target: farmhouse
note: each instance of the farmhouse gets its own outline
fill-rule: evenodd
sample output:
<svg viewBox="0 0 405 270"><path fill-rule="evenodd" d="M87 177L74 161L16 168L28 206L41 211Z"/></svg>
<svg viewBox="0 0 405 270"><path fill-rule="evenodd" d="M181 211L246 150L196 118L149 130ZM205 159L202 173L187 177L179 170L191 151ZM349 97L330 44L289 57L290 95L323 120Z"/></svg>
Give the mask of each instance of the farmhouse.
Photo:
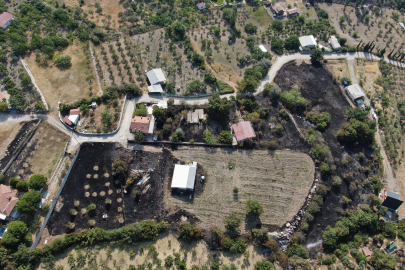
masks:
<svg viewBox="0 0 405 270"><path fill-rule="evenodd" d="M20 200L16 197L17 193L17 190L13 189L12 189L8 186L1 184L0 187L0 219L4 220L9 219L14 219L18 216L18 212L16 211L15 206L18 200Z"/></svg>
<svg viewBox="0 0 405 270"><path fill-rule="evenodd" d="M287 17L290 18L295 16L299 16L299 9L296 7L293 8L288 10L287 11Z"/></svg>
<svg viewBox="0 0 405 270"><path fill-rule="evenodd" d="M300 50L306 50L315 48L317 45L317 43L313 35L309 35L307 36L303 36L299 37L300 45L301 43Z"/></svg>
<svg viewBox="0 0 405 270"><path fill-rule="evenodd" d="M171 187L172 189L189 190L194 190L195 180L197 168L197 162L193 162L192 164L186 165L182 165L176 164L174 169Z"/></svg>
<svg viewBox="0 0 405 270"><path fill-rule="evenodd" d="M198 10L202 10L206 8L206 6L204 2L201 2L196 5Z"/></svg>
<svg viewBox="0 0 405 270"><path fill-rule="evenodd" d="M284 14L284 9L279 3L275 3L275 4L271 6L272 9L275 15L279 16L283 16Z"/></svg>
<svg viewBox="0 0 405 270"><path fill-rule="evenodd" d="M359 85L358 84L355 84L345 87L347 93L350 98L358 107L363 108L364 108L364 99L365 95L363 91Z"/></svg>
<svg viewBox="0 0 405 270"><path fill-rule="evenodd" d="M384 189L382 193L382 203L381 205L386 207L390 209L395 211L401 206L403 202L400 198L399 194L394 192L388 191L387 191Z"/></svg>
<svg viewBox="0 0 405 270"><path fill-rule="evenodd" d="M332 35L329 39L329 42L333 50L340 50L341 46L338 40L335 36Z"/></svg>
<svg viewBox="0 0 405 270"><path fill-rule="evenodd" d="M3 12L0 16L0 27L2 27L2 29L6 30L10 25L14 18L11 14L7 12Z"/></svg>
<svg viewBox="0 0 405 270"><path fill-rule="evenodd" d="M130 128L132 133L139 132L141 132L145 134L149 134L150 117L135 116L131 121L131 125Z"/></svg>
<svg viewBox="0 0 405 270"><path fill-rule="evenodd" d="M250 121L244 121L236 124L232 125L232 129L235 135L237 142L241 142L249 138L253 138L256 137L254 130Z"/></svg>
<svg viewBox="0 0 405 270"><path fill-rule="evenodd" d="M149 86L148 87L149 92L156 93L164 92L161 86L161 85L166 83L166 79L161 68L157 68L159 69L153 69L146 73L146 74L151 85Z"/></svg>

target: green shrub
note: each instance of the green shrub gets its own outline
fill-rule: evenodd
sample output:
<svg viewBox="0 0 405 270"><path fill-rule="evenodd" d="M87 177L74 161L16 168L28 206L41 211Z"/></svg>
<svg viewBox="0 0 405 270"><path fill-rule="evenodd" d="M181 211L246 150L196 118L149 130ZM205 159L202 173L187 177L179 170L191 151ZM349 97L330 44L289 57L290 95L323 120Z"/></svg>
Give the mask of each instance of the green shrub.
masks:
<svg viewBox="0 0 405 270"><path fill-rule="evenodd" d="M29 180L28 184L31 189L39 190L45 186L47 181L47 178L45 176L41 175L32 175Z"/></svg>
<svg viewBox="0 0 405 270"><path fill-rule="evenodd" d="M248 201L246 205L246 211L247 215L260 216L263 212L264 211L262 206L258 201L254 200L248 200Z"/></svg>
<svg viewBox="0 0 405 270"><path fill-rule="evenodd" d="M24 181L19 181L21 182L18 182L16 187L18 191L23 192L27 192L28 190L28 183Z"/></svg>
<svg viewBox="0 0 405 270"><path fill-rule="evenodd" d="M20 181L20 180L14 177L12 177L9 179L9 183L10 187L15 188L17 187L17 185Z"/></svg>
<svg viewBox="0 0 405 270"><path fill-rule="evenodd" d="M195 239L199 239L203 237L203 235L202 230L193 225L192 226L189 222L185 221L180 224L180 234L179 238L185 240L190 241Z"/></svg>

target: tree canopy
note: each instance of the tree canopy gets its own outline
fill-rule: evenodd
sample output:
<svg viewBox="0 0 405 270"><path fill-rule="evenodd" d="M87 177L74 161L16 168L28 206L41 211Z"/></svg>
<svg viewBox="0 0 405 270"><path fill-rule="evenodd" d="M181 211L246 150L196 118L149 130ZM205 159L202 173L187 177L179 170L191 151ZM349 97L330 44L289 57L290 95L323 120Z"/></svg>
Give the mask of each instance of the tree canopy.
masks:
<svg viewBox="0 0 405 270"><path fill-rule="evenodd" d="M32 175L29 180L28 184L31 189L39 190L45 186L47 181L47 178L45 176L41 175Z"/></svg>
<svg viewBox="0 0 405 270"><path fill-rule="evenodd" d="M27 239L28 229L25 223L21 221L11 221L7 226L7 230L4 234L2 238L2 242L6 247L13 248L17 248L19 244L23 243L27 243L30 241Z"/></svg>
<svg viewBox="0 0 405 270"><path fill-rule="evenodd" d="M264 212L262 205L257 201L255 200L248 200L247 204L246 205L246 212L248 215L259 216Z"/></svg>
<svg viewBox="0 0 405 270"><path fill-rule="evenodd" d="M41 200L41 198L42 198L40 193L34 190L31 190L23 195L16 204L16 208L18 212L25 214L27 214L35 210L36 206Z"/></svg>
<svg viewBox="0 0 405 270"><path fill-rule="evenodd" d="M228 119L230 111L233 106L231 102L226 98L221 98L219 94L217 93L216 93L208 99L209 102L207 107L209 116L214 119Z"/></svg>

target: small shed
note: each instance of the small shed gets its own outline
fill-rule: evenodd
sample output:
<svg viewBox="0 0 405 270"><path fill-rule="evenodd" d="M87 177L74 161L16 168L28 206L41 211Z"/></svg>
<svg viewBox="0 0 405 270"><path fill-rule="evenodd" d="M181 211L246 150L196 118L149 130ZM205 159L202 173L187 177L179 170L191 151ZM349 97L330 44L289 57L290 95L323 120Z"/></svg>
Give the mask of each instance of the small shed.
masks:
<svg viewBox="0 0 405 270"><path fill-rule="evenodd" d="M372 252L368 249L370 248L365 247L361 249L363 250L362 251L363 255L367 257L367 259L370 259L372 255Z"/></svg>
<svg viewBox="0 0 405 270"><path fill-rule="evenodd" d="M278 16L282 16L284 15L284 11L285 11L283 7L278 3L276 3L271 6L273 10L274 13Z"/></svg>
<svg viewBox="0 0 405 270"><path fill-rule="evenodd" d="M0 16L0 27L4 30L6 30L11 24L14 18L15 17L11 14L7 12L3 12Z"/></svg>
<svg viewBox="0 0 405 270"><path fill-rule="evenodd" d="M149 93L160 93L164 92L162 87L161 84L158 83L150 86L148 86L148 89Z"/></svg>
<svg viewBox="0 0 405 270"><path fill-rule="evenodd" d="M382 203L381 205L386 207L395 211L401 206L403 202L400 198L399 194L394 192L384 190L383 192L383 196Z"/></svg>
<svg viewBox="0 0 405 270"><path fill-rule="evenodd" d="M296 7L293 8L286 11L287 15L289 18L295 16L299 16L299 9Z"/></svg>
<svg viewBox="0 0 405 270"><path fill-rule="evenodd" d="M259 49L263 52L268 52L266 48L262 45L259 45Z"/></svg>
<svg viewBox="0 0 405 270"><path fill-rule="evenodd" d="M184 165L176 164L174 169L171 187L172 189L189 190L194 190L195 181L197 166L197 162L193 162L192 164L188 165Z"/></svg>
<svg viewBox="0 0 405 270"><path fill-rule="evenodd" d="M256 137L254 130L250 121L244 121L236 124L232 125L232 129L235 135L237 142L241 142L249 138L253 138Z"/></svg>
<svg viewBox="0 0 405 270"><path fill-rule="evenodd" d="M345 88L350 99L354 102L358 99L362 99L366 96L365 95L360 85L356 84L351 84L353 85L350 85Z"/></svg>
<svg viewBox="0 0 405 270"><path fill-rule="evenodd" d="M333 50L335 50L335 51L340 49L341 47L341 46L338 39L334 36L332 36L329 38L329 42Z"/></svg>
<svg viewBox="0 0 405 270"><path fill-rule="evenodd" d="M201 10L206 9L206 4L203 2L201 2L196 5L198 10Z"/></svg>
<svg viewBox="0 0 405 270"><path fill-rule="evenodd" d="M0 92L0 102L4 100L5 98L6 100L6 98L2 92Z"/></svg>

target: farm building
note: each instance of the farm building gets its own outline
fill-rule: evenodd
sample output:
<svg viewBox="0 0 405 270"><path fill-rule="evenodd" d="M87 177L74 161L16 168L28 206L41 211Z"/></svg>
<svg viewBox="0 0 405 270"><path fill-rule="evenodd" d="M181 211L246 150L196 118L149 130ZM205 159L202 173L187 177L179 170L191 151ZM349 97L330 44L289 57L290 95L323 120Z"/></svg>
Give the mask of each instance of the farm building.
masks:
<svg viewBox="0 0 405 270"><path fill-rule="evenodd" d="M187 123L190 124L195 123L199 123L201 121L206 119L206 115L204 114L204 110L202 109L197 109L193 112L192 110L188 111L187 116Z"/></svg>
<svg viewBox="0 0 405 270"><path fill-rule="evenodd" d="M161 93L163 92L163 88L162 88L161 84L158 83L153 85L148 86L148 91L151 93Z"/></svg>
<svg viewBox="0 0 405 270"><path fill-rule="evenodd" d="M12 189L8 186L1 184L0 187L0 219L4 220L9 219L13 219L17 217L18 213L15 208L16 204L19 200L16 196L17 194L17 190L13 189Z"/></svg>
<svg viewBox="0 0 405 270"><path fill-rule="evenodd" d="M150 117L135 116L131 121L131 125L130 128L132 133L137 132L141 132L145 134L149 134Z"/></svg>
<svg viewBox="0 0 405 270"><path fill-rule="evenodd" d="M358 84L355 84L345 87L347 93L350 98L358 107L363 108L364 108L364 99L365 95L363 91L359 85Z"/></svg>
<svg viewBox="0 0 405 270"><path fill-rule="evenodd" d="M329 39L329 42L333 50L340 50L341 46L338 40L335 36L332 35Z"/></svg>
<svg viewBox="0 0 405 270"><path fill-rule="evenodd" d="M2 27L2 29L6 30L10 25L14 18L11 14L7 12L3 12L0 16L0 27Z"/></svg>
<svg viewBox="0 0 405 270"><path fill-rule="evenodd" d="M279 16L283 16L284 14L284 9L279 3L275 3L275 4L271 6L272 9L275 15Z"/></svg>
<svg viewBox="0 0 405 270"><path fill-rule="evenodd" d="M193 162L192 164L186 165L182 165L176 164L174 169L171 187L172 189L189 190L194 190L195 180L197 168L197 162Z"/></svg>
<svg viewBox="0 0 405 270"><path fill-rule="evenodd" d="M77 115L70 115L69 114L68 119L71 123L70 125L77 125L78 122L80 118L80 115L76 114Z"/></svg>
<svg viewBox="0 0 405 270"><path fill-rule="evenodd" d="M80 115L80 109L79 108L77 109L71 109L69 112L69 114L70 116L75 115Z"/></svg>
<svg viewBox="0 0 405 270"><path fill-rule="evenodd" d="M249 138L253 138L256 137L254 130L250 121L244 121L236 124L232 125L232 129L235 135L237 142L241 142Z"/></svg>
<svg viewBox="0 0 405 270"><path fill-rule="evenodd" d="M382 203L381 205L386 207L390 209L395 211L401 206L403 202L400 198L399 194L394 192L388 191L387 191L384 189L382 193Z"/></svg>
<svg viewBox="0 0 405 270"><path fill-rule="evenodd" d="M201 2L196 5L198 10L202 10L206 8L206 6L204 2Z"/></svg>
<svg viewBox="0 0 405 270"><path fill-rule="evenodd" d="M317 43L313 35L309 35L307 36L303 36L299 37L300 45L301 43L300 50L310 49L314 49L317 45Z"/></svg>
<svg viewBox="0 0 405 270"><path fill-rule="evenodd" d="M146 73L147 76L150 83L150 87L149 85L148 88L149 92L156 93L164 92L161 86L161 85L166 83L166 79L161 68L157 68L159 69L153 69Z"/></svg>
<svg viewBox="0 0 405 270"><path fill-rule="evenodd" d="M299 9L296 7L293 8L286 11L288 12L286 12L289 19L290 18L295 16L299 16Z"/></svg>

